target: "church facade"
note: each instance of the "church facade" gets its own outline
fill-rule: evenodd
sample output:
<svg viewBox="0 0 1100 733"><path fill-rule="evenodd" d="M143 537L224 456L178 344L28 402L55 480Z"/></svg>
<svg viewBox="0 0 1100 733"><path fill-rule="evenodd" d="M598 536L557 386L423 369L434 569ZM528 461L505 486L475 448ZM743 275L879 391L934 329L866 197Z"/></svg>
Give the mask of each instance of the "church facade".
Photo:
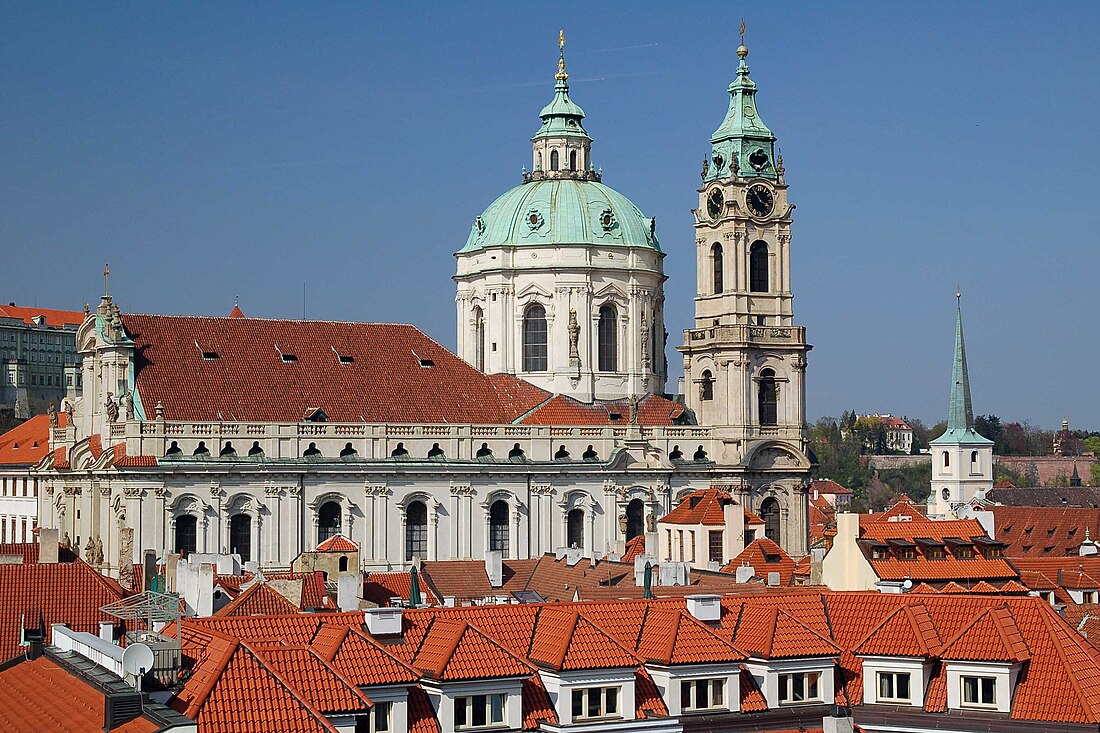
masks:
<svg viewBox="0 0 1100 733"><path fill-rule="evenodd" d="M490 550L517 559L572 547L588 558L619 554L639 534L655 553L657 522L691 492L717 488L765 520L765 532L797 557L807 552L807 488L812 467L805 441L805 333L792 320L789 252L791 212L774 137L759 120L742 48L737 78L730 88L730 112L714 137L696 215L699 279L695 326L684 333L686 404L665 398L664 257L653 220L603 182L560 55L553 100L540 113L541 126L532 140L532 170L477 217L456 257L457 354L408 325L248 319L237 309L227 318L124 314L107 294L76 333L83 385L67 419L51 429L50 452L33 471L40 481L39 526L57 528L75 544L102 542L104 571L125 578L145 552L235 552L264 568L286 568L297 555L339 532L359 544L363 568L398 568L416 560L479 558ZM727 562L744 546L729 542Z"/></svg>

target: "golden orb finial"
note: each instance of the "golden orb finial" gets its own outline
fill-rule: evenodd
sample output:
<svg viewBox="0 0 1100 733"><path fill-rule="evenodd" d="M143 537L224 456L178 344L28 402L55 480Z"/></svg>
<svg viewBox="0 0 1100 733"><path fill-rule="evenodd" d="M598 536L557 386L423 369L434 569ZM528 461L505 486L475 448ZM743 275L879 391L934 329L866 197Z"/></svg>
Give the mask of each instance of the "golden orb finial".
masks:
<svg viewBox="0 0 1100 733"><path fill-rule="evenodd" d="M746 24L744 19L742 18L739 29L741 42L736 52L737 56L743 60L749 53L749 51L745 44L745 38Z"/></svg>
<svg viewBox="0 0 1100 733"><path fill-rule="evenodd" d="M559 45L559 55L558 70L555 76L555 79L562 80L568 80L568 74L565 70L564 53L565 38L563 29L560 29L558 41Z"/></svg>

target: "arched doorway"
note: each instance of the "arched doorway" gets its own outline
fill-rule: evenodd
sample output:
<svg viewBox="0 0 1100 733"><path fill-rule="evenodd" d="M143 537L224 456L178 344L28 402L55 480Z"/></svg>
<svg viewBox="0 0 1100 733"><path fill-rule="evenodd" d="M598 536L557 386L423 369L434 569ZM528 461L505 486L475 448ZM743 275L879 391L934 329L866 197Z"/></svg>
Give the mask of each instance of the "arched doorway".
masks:
<svg viewBox="0 0 1100 733"><path fill-rule="evenodd" d="M760 515L764 522L765 536L777 543L780 543L780 509L779 502L773 497L767 497L761 504L760 511Z"/></svg>
<svg viewBox="0 0 1100 733"><path fill-rule="evenodd" d="M584 548L584 511L581 509L571 509L567 515L567 546L573 548Z"/></svg>
<svg viewBox="0 0 1100 733"><path fill-rule="evenodd" d="M508 558L509 542L509 504L503 500L497 500L490 505L489 518L489 550L494 551L502 551L503 557Z"/></svg>
<svg viewBox="0 0 1100 733"><path fill-rule="evenodd" d="M184 557L197 551L197 517L189 514L184 514L176 518L175 527L174 550L178 553L182 553Z"/></svg>
<svg viewBox="0 0 1100 733"><path fill-rule="evenodd" d="M244 514L235 514L230 519L230 553L238 553L243 563L251 560L251 529L252 519L250 515Z"/></svg>
<svg viewBox="0 0 1100 733"><path fill-rule="evenodd" d="M328 501L321 505L318 510L318 536L317 540L318 544L331 537L341 533L341 508L339 503L334 501Z"/></svg>
<svg viewBox="0 0 1100 733"><path fill-rule="evenodd" d="M628 504L626 509L627 519L627 527L626 540L628 541L642 534L644 530L644 502L640 499L633 499Z"/></svg>
<svg viewBox="0 0 1100 733"><path fill-rule="evenodd" d="M774 369L767 368L761 371L759 380L758 395L759 423L763 426L773 426L778 424L778 393Z"/></svg>
<svg viewBox="0 0 1100 733"><path fill-rule="evenodd" d="M410 561L416 558L427 559L427 514L426 505L421 501L412 501L406 509L406 527L405 531L406 561Z"/></svg>

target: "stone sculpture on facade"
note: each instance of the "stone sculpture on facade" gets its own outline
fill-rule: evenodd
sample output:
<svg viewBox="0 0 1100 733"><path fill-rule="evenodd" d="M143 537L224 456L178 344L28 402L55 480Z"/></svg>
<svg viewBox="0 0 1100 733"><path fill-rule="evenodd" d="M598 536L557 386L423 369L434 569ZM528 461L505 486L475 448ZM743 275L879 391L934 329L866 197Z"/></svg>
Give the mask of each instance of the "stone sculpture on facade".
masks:
<svg viewBox="0 0 1100 733"><path fill-rule="evenodd" d="M104 563L104 549L102 539L97 534L94 544L94 552L92 560L92 564L100 568Z"/></svg>
<svg viewBox="0 0 1100 733"><path fill-rule="evenodd" d="M62 535L61 546L67 549L71 549L72 541L70 536L67 531Z"/></svg>
<svg viewBox="0 0 1100 733"><path fill-rule="evenodd" d="M124 391L120 397L120 402L122 406L124 415L127 420L134 420L134 402L132 393L129 391Z"/></svg>
<svg viewBox="0 0 1100 733"><path fill-rule="evenodd" d="M578 347L580 328L578 323L576 310L570 307L569 314L568 328L569 340L569 363L571 367L579 367L581 364Z"/></svg>
<svg viewBox="0 0 1100 733"><path fill-rule="evenodd" d="M47 410L49 422L51 428L57 428L59 423L58 418L58 411L55 402L51 400L48 404Z"/></svg>
<svg viewBox="0 0 1100 733"><path fill-rule="evenodd" d="M650 359L650 350L649 335L650 333L649 320L644 314L641 320L640 336L641 340L642 358L643 364L648 367Z"/></svg>
<svg viewBox="0 0 1100 733"><path fill-rule="evenodd" d="M117 403L113 399L113 393L108 392L105 405L107 422L109 423L113 423L117 422L119 415L119 408Z"/></svg>
<svg viewBox="0 0 1100 733"><path fill-rule="evenodd" d="M657 519L654 513L651 510L646 517L646 529L647 533L655 533L656 531Z"/></svg>
<svg viewBox="0 0 1100 733"><path fill-rule="evenodd" d="M701 177L704 181L709 171L709 161L705 156L703 159L701 174Z"/></svg>
<svg viewBox="0 0 1100 733"><path fill-rule="evenodd" d="M83 549L85 561L94 565L95 544L93 539L90 535Z"/></svg>
<svg viewBox="0 0 1100 733"><path fill-rule="evenodd" d="M624 512L619 515L618 519L619 529L621 534L626 535L628 531L628 515Z"/></svg>

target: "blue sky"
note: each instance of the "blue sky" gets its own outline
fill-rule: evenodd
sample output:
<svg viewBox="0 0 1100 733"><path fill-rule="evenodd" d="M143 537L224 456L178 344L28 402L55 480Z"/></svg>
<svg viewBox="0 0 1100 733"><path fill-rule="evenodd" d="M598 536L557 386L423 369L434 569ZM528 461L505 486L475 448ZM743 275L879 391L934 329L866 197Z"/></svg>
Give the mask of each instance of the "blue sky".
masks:
<svg viewBox="0 0 1100 733"><path fill-rule="evenodd" d="M889 3L831 5L801 3L558 4L180 4L4 3L0 12L0 299L75 310L101 293L103 262L111 262L111 289L126 311L228 314L236 295L249 316L301 317L303 280L311 318L412 322L449 346L454 344L453 253L465 241L471 222L498 194L519 182L540 108L551 98L558 27L565 27L572 96L586 111L594 158L609 183L656 217L666 260L670 362L693 313L694 263L690 212L709 136L725 112L740 18L745 15L760 114L780 139L796 216L792 239L796 320L810 329L809 418L850 408L939 419L946 413L956 283L961 283L976 411L1053 426L1065 415L1075 424L1100 428L1100 391L1095 386L1099 208L1094 200L1100 161L1100 48L1094 38L1100 7L1091 3Z"/></svg>

